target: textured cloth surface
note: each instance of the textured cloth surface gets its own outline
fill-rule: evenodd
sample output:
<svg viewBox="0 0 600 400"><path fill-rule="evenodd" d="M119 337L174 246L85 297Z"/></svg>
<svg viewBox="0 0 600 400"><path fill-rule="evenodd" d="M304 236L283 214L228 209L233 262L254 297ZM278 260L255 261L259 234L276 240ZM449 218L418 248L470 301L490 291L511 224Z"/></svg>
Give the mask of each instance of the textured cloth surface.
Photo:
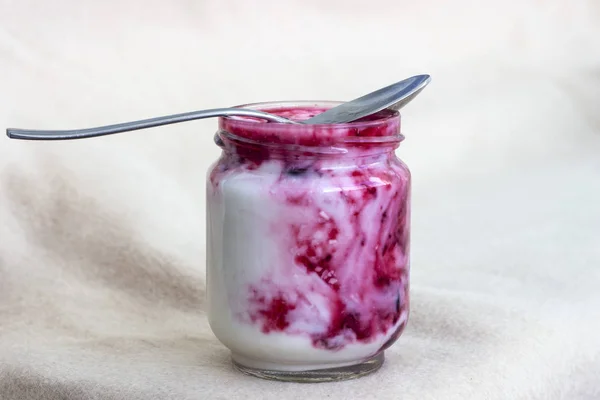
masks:
<svg viewBox="0 0 600 400"><path fill-rule="evenodd" d="M276 383L248 377L233 370L227 350L211 334L204 311L205 215L205 173L219 153L212 140L217 121L206 120L82 141L60 142L26 142L0 138L0 398L4 399L370 399L600 399L600 55L600 4L596 1L416 1L296 0L284 2L230 0L101 2L65 0L49 2L0 0L0 127L60 129L87 127L193 110L280 99L348 99L416 73L431 73L434 82L403 112L403 131L407 138L398 151L413 172L411 314L406 332L387 352L387 361L378 373L355 381L309 385Z"/></svg>

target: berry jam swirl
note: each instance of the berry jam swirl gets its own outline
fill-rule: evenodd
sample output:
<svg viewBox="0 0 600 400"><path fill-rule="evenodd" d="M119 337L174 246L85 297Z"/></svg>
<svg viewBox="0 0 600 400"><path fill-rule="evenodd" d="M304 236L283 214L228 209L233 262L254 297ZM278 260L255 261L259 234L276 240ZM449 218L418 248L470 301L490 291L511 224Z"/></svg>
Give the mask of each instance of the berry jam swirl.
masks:
<svg viewBox="0 0 600 400"><path fill-rule="evenodd" d="M410 173L394 152L403 138L400 134L400 118L396 112L385 110L358 122L338 125L295 125L262 122L248 118L222 118L215 139L224 152L210 172L208 185L209 239L209 273L225 282L219 289L226 291L213 313L229 313L236 324L253 327L261 335L283 334L290 338L305 338L312 348L330 352L344 351L348 345L376 344L373 354L391 345L401 333L408 319L410 194ZM324 107L260 108L285 117L302 121L322 111Z"/></svg>

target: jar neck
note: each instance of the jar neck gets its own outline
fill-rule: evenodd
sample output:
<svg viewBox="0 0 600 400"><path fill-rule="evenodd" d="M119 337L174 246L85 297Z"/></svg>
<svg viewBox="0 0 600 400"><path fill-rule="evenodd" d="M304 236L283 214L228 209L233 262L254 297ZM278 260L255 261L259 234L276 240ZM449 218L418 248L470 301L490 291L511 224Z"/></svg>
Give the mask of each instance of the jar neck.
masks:
<svg viewBox="0 0 600 400"><path fill-rule="evenodd" d="M309 124L292 124L265 122L246 117L224 117L219 120L219 129L214 140L224 151L227 156L257 162L268 160L300 161L347 162L362 163L392 155L404 137L400 133L400 114L396 111L385 110L356 122L340 124L315 125ZM337 104L332 102L313 103L301 102L285 102L283 103L264 103L242 106L268 112L299 121L307 119Z"/></svg>

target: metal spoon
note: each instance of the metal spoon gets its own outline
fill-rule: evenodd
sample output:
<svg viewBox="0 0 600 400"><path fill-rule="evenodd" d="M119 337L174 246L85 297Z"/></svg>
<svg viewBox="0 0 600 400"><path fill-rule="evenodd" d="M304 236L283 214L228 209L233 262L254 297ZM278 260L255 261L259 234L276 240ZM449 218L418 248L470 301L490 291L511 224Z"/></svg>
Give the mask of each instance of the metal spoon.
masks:
<svg viewBox="0 0 600 400"><path fill-rule="evenodd" d="M260 118L271 122L295 124L330 124L351 122L372 114L387 108L398 110L410 102L431 80L430 75L418 75L396 83L335 107L304 121L294 121L272 114L256 110L240 108L220 108L166 116L93 128L72 130L31 130L11 128L7 129L7 137L15 139L40 140L62 140L86 138L142 129L198 119L222 116L244 116Z"/></svg>

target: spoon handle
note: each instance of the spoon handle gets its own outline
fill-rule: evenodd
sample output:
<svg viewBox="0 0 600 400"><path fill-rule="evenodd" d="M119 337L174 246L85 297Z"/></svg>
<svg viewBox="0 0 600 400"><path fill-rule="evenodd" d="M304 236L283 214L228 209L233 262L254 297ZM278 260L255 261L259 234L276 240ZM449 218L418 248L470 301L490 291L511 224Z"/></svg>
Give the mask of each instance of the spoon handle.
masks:
<svg viewBox="0 0 600 400"><path fill-rule="evenodd" d="M148 128L206 118L224 116L240 116L253 117L267 120L272 122L287 123L294 123L294 122L279 116L256 110L237 108L218 108L191 112L159 117L92 128L69 130L35 130L8 128L6 131L8 137L13 139L36 140L68 140L94 137Z"/></svg>

